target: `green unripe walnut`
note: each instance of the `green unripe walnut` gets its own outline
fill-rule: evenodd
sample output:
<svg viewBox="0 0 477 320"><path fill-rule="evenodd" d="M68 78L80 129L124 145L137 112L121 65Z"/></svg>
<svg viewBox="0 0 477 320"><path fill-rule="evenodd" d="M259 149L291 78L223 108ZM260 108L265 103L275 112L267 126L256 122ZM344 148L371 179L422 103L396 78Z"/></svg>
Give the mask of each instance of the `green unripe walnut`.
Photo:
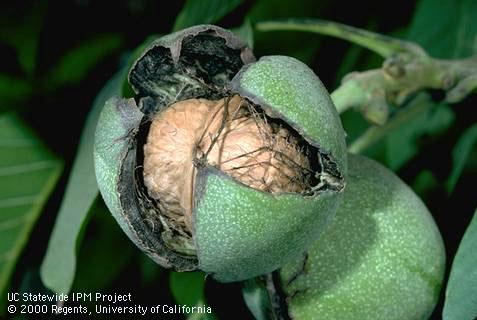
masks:
<svg viewBox="0 0 477 320"><path fill-rule="evenodd" d="M373 161L360 156L349 156L348 178L343 200L332 224L309 250L305 259L286 264L280 271L274 282L280 289L275 292L282 292L280 298L285 308L275 311L295 320L309 320L316 319L339 320L347 319L360 320L384 319L389 320L407 320L428 319L437 301L444 274L445 262L445 251L440 234L428 210L411 189L389 170Z"/></svg>
<svg viewBox="0 0 477 320"><path fill-rule="evenodd" d="M99 188L110 211L133 242L159 264L180 271L201 269L221 281L237 281L273 271L286 261L301 256L325 228L337 209L346 172L346 151L344 133L338 116L327 92L319 80L307 66L293 58L280 56L265 57L256 62L249 48L230 32L214 26L203 25L187 29L159 39L146 49L130 70L129 81L136 95L134 99L111 98L106 104L98 122L95 145L95 164Z"/></svg>

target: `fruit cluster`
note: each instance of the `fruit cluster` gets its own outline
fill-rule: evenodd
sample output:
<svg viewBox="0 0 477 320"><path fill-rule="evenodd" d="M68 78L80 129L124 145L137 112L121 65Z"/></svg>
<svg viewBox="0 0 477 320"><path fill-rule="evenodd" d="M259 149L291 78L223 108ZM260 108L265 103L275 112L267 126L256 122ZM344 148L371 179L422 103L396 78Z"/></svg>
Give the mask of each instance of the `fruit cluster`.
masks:
<svg viewBox="0 0 477 320"><path fill-rule="evenodd" d="M187 29L158 39L147 48L131 67L128 80L135 94L133 98L113 97L106 102L97 126L94 155L98 185L106 204L124 231L136 245L161 266L181 271L202 270L222 282L245 280L276 271L267 294L274 300L283 302L274 312L295 319L424 319L433 310L443 277L444 253L442 241L430 214L416 195L391 172L368 159L347 155L344 130L328 93L314 72L295 58L281 56L262 57L257 61L246 44L229 31L209 24Z"/></svg>

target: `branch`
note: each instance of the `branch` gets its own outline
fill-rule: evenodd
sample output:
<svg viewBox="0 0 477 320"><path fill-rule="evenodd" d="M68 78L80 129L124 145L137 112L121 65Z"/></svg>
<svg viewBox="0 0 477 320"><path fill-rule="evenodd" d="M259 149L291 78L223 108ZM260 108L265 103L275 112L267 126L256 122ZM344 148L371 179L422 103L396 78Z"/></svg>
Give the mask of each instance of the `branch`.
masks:
<svg viewBox="0 0 477 320"><path fill-rule="evenodd" d="M391 38L379 34L333 22L311 19L295 19L293 20L261 22L257 24L257 29L263 31L286 30L298 30L312 32L334 36L358 44L376 52L385 58L381 68L362 72L354 72L346 76L339 87L331 94L333 100L340 113L351 108L357 108L369 122L382 126L388 119L390 105L400 106L413 94L426 89L440 89L446 91L446 102L455 103L463 99L477 88L477 54L467 59L445 60L432 58L416 43Z"/></svg>
<svg viewBox="0 0 477 320"><path fill-rule="evenodd" d="M285 20L281 20L260 22L255 25L258 31L303 31L327 35L342 39L359 45L377 53L386 58L396 53L396 52L413 50L415 49L409 48L410 43L376 33L335 22L316 19L289 19Z"/></svg>
<svg viewBox="0 0 477 320"><path fill-rule="evenodd" d="M417 56L407 53L399 53L385 60L381 68L362 72L355 72L348 75L344 78L341 85L331 95L339 111L343 111L353 107L361 111L366 119L372 123L382 125L387 121L389 105L401 106L412 94L428 89L438 89L446 91L445 101L449 103L458 103L477 88L477 55L467 59L453 60L445 60L437 59L427 56Z"/></svg>

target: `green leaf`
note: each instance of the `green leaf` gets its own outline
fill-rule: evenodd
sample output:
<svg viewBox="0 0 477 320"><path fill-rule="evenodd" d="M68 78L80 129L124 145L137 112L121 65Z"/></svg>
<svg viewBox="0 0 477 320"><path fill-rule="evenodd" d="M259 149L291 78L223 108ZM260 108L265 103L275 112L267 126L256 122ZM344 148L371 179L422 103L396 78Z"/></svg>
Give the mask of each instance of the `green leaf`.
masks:
<svg viewBox="0 0 477 320"><path fill-rule="evenodd" d="M474 0L443 0L439 1L429 0L421 0L418 4L408 34L408 39L416 41L420 44L433 56L441 58L456 58L469 56L476 52L477 46L477 2Z"/></svg>
<svg viewBox="0 0 477 320"><path fill-rule="evenodd" d="M82 133L81 140L68 182L65 193L41 268L41 277L46 287L58 293L69 293L74 279L76 264L76 250L80 234L85 225L89 211L98 194L98 189L94 172L93 153L94 135L98 118L106 100L112 96L118 95L121 91L127 69L123 69L111 79L97 96L89 115Z"/></svg>
<svg viewBox="0 0 477 320"><path fill-rule="evenodd" d="M475 254L477 251L477 209L474 216L463 237L453 262L446 290L446 297L444 305L443 316L443 320L473 320L477 318L477 255Z"/></svg>
<svg viewBox="0 0 477 320"><path fill-rule="evenodd" d="M204 24L215 23L242 3L243 0L230 0L226 1L218 0L187 0L184 6L176 19L173 29L175 31L195 25L200 24Z"/></svg>
<svg viewBox="0 0 477 320"><path fill-rule="evenodd" d="M171 292L175 300L179 304L190 306L194 306L204 301L204 295L205 279L206 275L202 272L186 272L188 273L170 272L170 286Z"/></svg>
<svg viewBox="0 0 477 320"><path fill-rule="evenodd" d="M423 135L437 135L448 129L455 119L455 115L453 111L447 104L435 105L424 113L418 115L409 121L404 125L389 133L386 137L386 165L393 170L399 169L408 161L419 152L419 143Z"/></svg>
<svg viewBox="0 0 477 320"><path fill-rule="evenodd" d="M242 293L245 302L248 308L255 318L257 320L269 320L273 312L271 309L271 303L268 294L264 281L260 278L256 278L254 279L250 279L243 282Z"/></svg>
<svg viewBox="0 0 477 320"><path fill-rule="evenodd" d="M178 305L185 305L190 307L197 306L203 307L207 306L204 293L205 281L206 274L202 272L188 272L186 273L170 272L170 290ZM212 313L191 313L187 319L190 320L208 320L217 319Z"/></svg>
<svg viewBox="0 0 477 320"><path fill-rule="evenodd" d="M0 29L0 41L4 42L16 49L18 62L27 75L31 76L34 72L36 64L38 46L39 34L42 30L42 26L46 10L47 2L45 1L37 1L29 8L27 13L19 17L15 16L9 17Z"/></svg>
<svg viewBox="0 0 477 320"><path fill-rule="evenodd" d="M0 101L2 101L0 108L0 113L9 109L18 109L18 104L23 102L29 98L33 91L31 83L25 80L7 75L3 74L0 74Z"/></svg>
<svg viewBox="0 0 477 320"><path fill-rule="evenodd" d="M256 1L253 6L249 11L247 16L253 23L270 19L294 17L309 17L310 13L319 14L322 9L326 7L329 1L322 1L304 0L300 1L292 0L263 0L259 1Z"/></svg>
<svg viewBox="0 0 477 320"><path fill-rule="evenodd" d="M285 55L294 57L308 64L312 63L316 57L316 52L320 42L318 37L306 33L286 32L274 32L273 34L262 32L258 32L254 34L254 46L259 54L264 54ZM318 1L308 0L297 1L295 0L263 0L255 2L247 14L246 18L250 20L253 25L261 21L272 19L294 17L309 17L311 12L316 15L320 15L322 9L326 7L329 1L325 0ZM266 52L259 52L264 49Z"/></svg>
<svg viewBox="0 0 477 320"><path fill-rule="evenodd" d="M73 292L97 292L106 289L119 275L124 269L130 261L135 248L133 244L121 230L101 199L98 198L91 210L92 219L88 226L85 236L78 254L78 262L76 275L73 286Z"/></svg>
<svg viewBox="0 0 477 320"><path fill-rule="evenodd" d="M369 129L369 124L360 113L354 110L348 110L340 115L343 126L346 131L346 139L348 144L353 141L357 139L368 127Z"/></svg>
<svg viewBox="0 0 477 320"><path fill-rule="evenodd" d="M429 170L425 169L419 172L419 173L414 180L412 184L412 188L419 196L425 200L425 198L439 183L434 174Z"/></svg>
<svg viewBox="0 0 477 320"><path fill-rule="evenodd" d="M420 43L433 57L448 58L455 58L468 56L476 49L477 39L477 3L473 0L445 0L441 1L421 0L418 4L410 27L407 33L407 39ZM426 113L415 118L386 139L387 149L387 164L393 169L399 168L419 151L419 139L426 134L432 134L433 130L444 130L450 126L454 118L454 113L448 106L441 104Z"/></svg>
<svg viewBox="0 0 477 320"><path fill-rule="evenodd" d="M141 275L141 282L143 286L153 283L157 283L158 278L160 277L164 270L156 263L146 255L145 254L141 254L139 258L139 263Z"/></svg>
<svg viewBox="0 0 477 320"><path fill-rule="evenodd" d="M246 18L244 22L240 27L231 30L237 35L237 36L247 43L248 46L252 49L253 49L254 43L254 38L253 29L250 20Z"/></svg>
<svg viewBox="0 0 477 320"><path fill-rule="evenodd" d="M63 163L49 151L19 117L11 113L0 115L0 296L2 296L14 269L15 264L28 240L29 235L40 213L60 175Z"/></svg>
<svg viewBox="0 0 477 320"><path fill-rule="evenodd" d="M348 151L352 153L362 153L386 163L394 160L395 159L387 160L386 157L386 151L385 149L387 140L384 139L402 129L404 123L408 127L408 122L427 114L431 113L435 106L432 102L428 93L421 92L387 122L381 126L374 126L369 128L349 144ZM415 126L418 130L421 127ZM399 152L399 148L395 151ZM391 148L395 146L392 144ZM397 143L401 143L399 140Z"/></svg>
<svg viewBox="0 0 477 320"><path fill-rule="evenodd" d="M79 46L64 54L61 59L57 64L50 72L46 82L48 90L54 89L59 86L78 83L102 60L120 47L122 43L122 39L120 35L116 34L104 34L95 37L84 42Z"/></svg>
<svg viewBox="0 0 477 320"><path fill-rule="evenodd" d="M452 192L463 170L467 160L468 159L473 147L477 141L477 124L475 124L470 127L464 131L457 142L452 151L452 155L453 163L452 170L446 182L446 188L449 193Z"/></svg>

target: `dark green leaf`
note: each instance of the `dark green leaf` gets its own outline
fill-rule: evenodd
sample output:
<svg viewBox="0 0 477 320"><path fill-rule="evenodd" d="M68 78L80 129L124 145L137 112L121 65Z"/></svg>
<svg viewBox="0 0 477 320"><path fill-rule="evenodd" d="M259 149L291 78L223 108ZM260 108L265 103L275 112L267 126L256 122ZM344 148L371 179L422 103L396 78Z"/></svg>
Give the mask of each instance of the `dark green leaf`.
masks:
<svg viewBox="0 0 477 320"><path fill-rule="evenodd" d="M347 51L335 75L336 83L334 87L338 87L341 83L343 78L348 74L356 70L358 66L359 58L363 55L364 49L358 46L351 46ZM371 68L366 68L369 69Z"/></svg>
<svg viewBox="0 0 477 320"><path fill-rule="evenodd" d="M123 39L117 34L103 34L84 42L79 46L64 54L61 59L51 71L47 79L47 87L50 89L54 89L59 86L69 84L74 84L80 81L103 59L112 53L120 47Z"/></svg>
<svg viewBox="0 0 477 320"><path fill-rule="evenodd" d="M290 32L274 32L272 33L258 32L254 34L254 47L258 56L263 55L277 54L291 56L296 58L305 63L310 64L316 56L316 52L320 42L319 38L316 35L304 33ZM321 1L305 0L301 1L291 0L263 0L256 1L248 13L246 18L250 20L253 25L258 22L271 19L294 17L309 17L311 13L316 14L320 14L321 9L325 7L328 1L323 0Z"/></svg>
<svg viewBox="0 0 477 320"><path fill-rule="evenodd" d="M477 141L477 124L475 124L470 127L463 132L453 149L452 152L453 163L452 170L446 183L447 192L451 193L453 190L463 170L465 165L468 158L471 153L473 147Z"/></svg>
<svg viewBox="0 0 477 320"><path fill-rule="evenodd" d="M456 255L453 262L446 290L446 298L444 306L443 315L443 320L473 320L477 318L477 227L477 210L472 220L466 231L460 244Z"/></svg>
<svg viewBox="0 0 477 320"><path fill-rule="evenodd" d="M162 273L163 269L156 263L154 261L144 254L141 254L139 258L139 262L141 273L141 280L144 285L155 283L158 278Z"/></svg>
<svg viewBox="0 0 477 320"><path fill-rule="evenodd" d="M259 1L256 1L250 11L248 12L247 17L254 23L261 21L270 19L294 17L309 17L311 13L317 14L327 5L327 1L321 1L305 0L301 1L291 0L263 0Z"/></svg>
<svg viewBox="0 0 477 320"><path fill-rule="evenodd" d="M19 78L15 78L4 74L0 74L0 101L2 102L0 105L0 113L9 109L17 109L18 105L16 104L23 102L29 98L33 91L32 85L27 81Z"/></svg>
<svg viewBox="0 0 477 320"><path fill-rule="evenodd" d="M254 43L254 38L253 29L249 19L245 19L244 23L238 28L236 28L232 30L237 36L247 43L249 47L253 49Z"/></svg>
<svg viewBox="0 0 477 320"><path fill-rule="evenodd" d="M4 42L15 48L17 53L18 62L27 75L32 75L34 71L36 63L39 34L42 30L42 26L45 14L46 5L46 1L36 1L31 7L26 14L20 17L16 16L9 17L9 21L0 28L0 41Z"/></svg>
<svg viewBox="0 0 477 320"><path fill-rule="evenodd" d="M186 273L170 272L170 290L177 304L182 305L186 305L190 307L197 306L203 307L207 306L204 293L205 281L206 275L202 272L188 272ZM195 320L211 320L217 318L211 313L193 313L186 319L190 320L194 319Z"/></svg>
<svg viewBox="0 0 477 320"><path fill-rule="evenodd" d="M47 150L38 137L32 133L19 117L13 114L5 114L0 116L0 297L7 285L17 260L39 215L61 172L62 162Z"/></svg>
<svg viewBox="0 0 477 320"><path fill-rule="evenodd" d="M19 281L19 286L14 289L15 291L19 292L20 296L31 293L49 294L50 293L43 285L39 276L39 271L37 268L30 265L21 275L19 279L14 282ZM13 317L7 319L12 320L28 320L30 318L20 312L17 312ZM34 301L24 301L23 303L28 309L30 305L32 306L38 303ZM7 305L12 303L7 300L5 296L5 302ZM3 310L7 311L5 305ZM0 315L2 315L1 312L1 305L0 308ZM47 303L51 305L51 302ZM12 289L8 290L11 292Z"/></svg>
<svg viewBox="0 0 477 320"><path fill-rule="evenodd" d="M248 308L255 318L257 320L266 320L270 319L271 309L270 311L271 306L266 287L259 278L247 280L243 282L242 294L245 302Z"/></svg>
<svg viewBox="0 0 477 320"><path fill-rule="evenodd" d="M134 251L134 247L132 243L118 226L101 199L98 199L91 210L92 218L78 254L78 262L76 275L73 287L73 292L95 292L103 290L109 286L126 266L130 260Z"/></svg>
<svg viewBox="0 0 477 320"><path fill-rule="evenodd" d="M422 198L424 197L439 184L436 178L432 172L428 170L422 170L416 177L412 184L412 189Z"/></svg>
<svg viewBox="0 0 477 320"><path fill-rule="evenodd" d="M204 299L205 274L201 272L189 272L185 273L171 272L170 275L170 288L173 296L177 303L189 306L195 306L199 304L203 304L205 297Z"/></svg>
<svg viewBox="0 0 477 320"><path fill-rule="evenodd" d="M386 163L392 170L396 170L403 166L405 163L418 153L419 149L419 140L425 135L438 135L448 128L454 121L455 115L452 109L448 105L442 104L440 105L435 105L424 113L420 114L413 118L404 125L390 132L386 137Z"/></svg>
<svg viewBox="0 0 477 320"><path fill-rule="evenodd" d="M477 35L477 1L473 0L444 0L440 1L428 0L421 0L418 4L408 34L408 39L416 41L420 44L433 56L443 58L452 58L465 57L470 55L476 51Z"/></svg>
<svg viewBox="0 0 477 320"><path fill-rule="evenodd" d="M359 137L369 126L369 124L360 113L354 110L349 110L339 115L341 116L341 120L346 131L346 138L349 145L349 142L353 141Z"/></svg>
<svg viewBox="0 0 477 320"><path fill-rule="evenodd" d="M437 2L432 0L421 0L418 5L410 27L407 34L407 38L420 44L433 56L447 58L453 58L467 56L471 54L475 48L477 29L477 3L473 0L446 0ZM388 166L395 170L399 168L419 151L419 140L423 135L439 133L449 127L453 123L454 113L447 105L440 104L428 112L417 117L409 122L404 126L389 135L386 139L386 154Z"/></svg>
<svg viewBox="0 0 477 320"><path fill-rule="evenodd" d="M242 3L243 0L230 0L226 1L218 0L187 0L177 17L173 29L175 31L195 25L200 24L204 24L215 23Z"/></svg>
<svg viewBox="0 0 477 320"><path fill-rule="evenodd" d="M430 97L427 93L420 93L387 122L381 126L374 126L369 128L349 144L348 151L352 153L362 153L384 163L395 161L387 156L386 147L389 136L395 135L403 128L403 124L406 124L405 129L410 121L421 118L428 114L431 114L435 107ZM398 140L397 143L401 143L404 145L407 143L412 143L412 139L403 141ZM394 149L398 157L401 156L398 149ZM417 130L421 127L414 125L412 130ZM395 146L391 145L391 152ZM397 159L402 161L402 157ZM411 134L410 137L415 138ZM412 148L412 152L416 151ZM406 154L408 158L410 154Z"/></svg>
<svg viewBox="0 0 477 320"><path fill-rule="evenodd" d="M73 282L76 266L76 249L80 233L87 219L88 213L98 194L98 189L94 170L93 153L94 135L98 118L105 102L111 96L118 95L121 91L125 77L126 69L124 69L109 81L97 97L89 114L82 135L78 150L68 182L65 193L49 243L46 255L41 266L41 276L45 286L58 293L68 293Z"/></svg>

